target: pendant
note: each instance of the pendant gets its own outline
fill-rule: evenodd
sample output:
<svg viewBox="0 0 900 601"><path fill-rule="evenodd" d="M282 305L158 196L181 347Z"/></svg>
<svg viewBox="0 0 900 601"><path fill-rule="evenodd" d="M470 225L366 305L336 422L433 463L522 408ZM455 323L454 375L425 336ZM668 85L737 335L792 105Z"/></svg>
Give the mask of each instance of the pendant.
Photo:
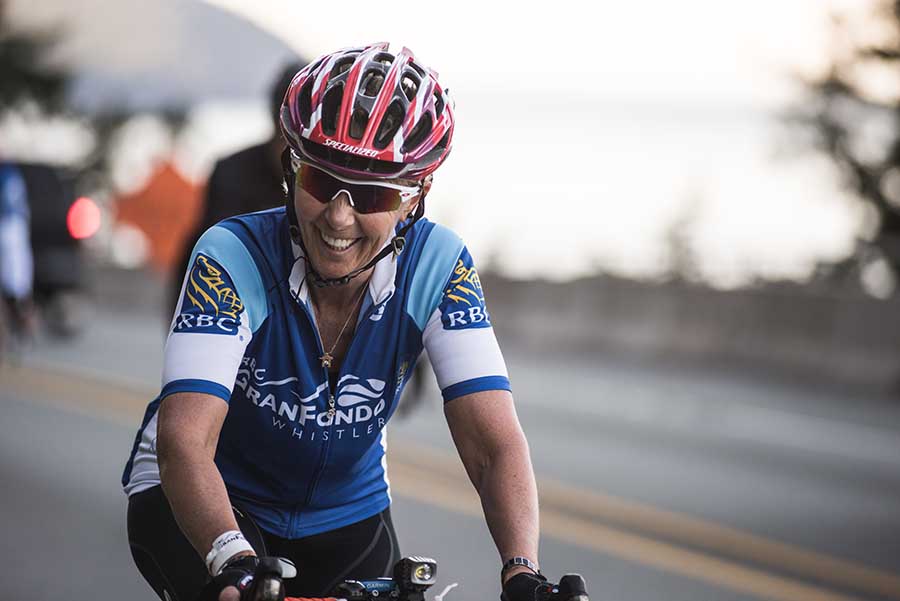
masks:
<svg viewBox="0 0 900 601"><path fill-rule="evenodd" d="M330 368L333 360L333 356L328 352L326 352L319 358L323 368Z"/></svg>

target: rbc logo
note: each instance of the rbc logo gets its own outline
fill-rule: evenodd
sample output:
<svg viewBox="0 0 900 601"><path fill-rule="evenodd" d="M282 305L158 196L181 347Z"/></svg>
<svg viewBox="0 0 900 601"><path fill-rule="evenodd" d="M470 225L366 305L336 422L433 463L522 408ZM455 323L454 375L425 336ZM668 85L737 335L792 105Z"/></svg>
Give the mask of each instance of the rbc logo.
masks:
<svg viewBox="0 0 900 601"><path fill-rule="evenodd" d="M234 335L238 332L238 323L235 319L228 317L215 317L210 315L200 314L181 313L176 320L175 331L180 332L197 329L205 333L218 333Z"/></svg>
<svg viewBox="0 0 900 601"><path fill-rule="evenodd" d="M237 293L233 282L224 268L211 258L202 254L198 254L186 280L181 306L181 312L176 319L174 332L186 332L233 335L237 334L241 315L244 311L244 307Z"/></svg>
<svg viewBox="0 0 900 601"><path fill-rule="evenodd" d="M468 326L470 325L477 326L477 324L486 323L486 325L490 325L489 317L486 311L482 307L474 306L466 310L453 311L444 315L447 329L454 329L457 327Z"/></svg>
<svg viewBox="0 0 900 601"><path fill-rule="evenodd" d="M484 296L480 279L471 257L465 248L461 254L453 271L444 289L444 294L440 307L443 328L448 330L491 327L490 316L486 309Z"/></svg>

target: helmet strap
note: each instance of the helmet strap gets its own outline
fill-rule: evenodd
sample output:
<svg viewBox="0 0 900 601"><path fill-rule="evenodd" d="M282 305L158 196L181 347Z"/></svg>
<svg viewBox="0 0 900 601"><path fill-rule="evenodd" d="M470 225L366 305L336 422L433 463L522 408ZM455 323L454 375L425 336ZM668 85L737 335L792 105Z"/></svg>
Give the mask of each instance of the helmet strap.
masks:
<svg viewBox="0 0 900 601"><path fill-rule="evenodd" d="M288 222L289 232L292 240L303 248L302 240L300 234L299 223L294 204L294 173L291 160L290 151L289 147L282 151L281 160L284 182L284 188L286 192L285 205ZM303 249L305 254L305 247Z"/></svg>

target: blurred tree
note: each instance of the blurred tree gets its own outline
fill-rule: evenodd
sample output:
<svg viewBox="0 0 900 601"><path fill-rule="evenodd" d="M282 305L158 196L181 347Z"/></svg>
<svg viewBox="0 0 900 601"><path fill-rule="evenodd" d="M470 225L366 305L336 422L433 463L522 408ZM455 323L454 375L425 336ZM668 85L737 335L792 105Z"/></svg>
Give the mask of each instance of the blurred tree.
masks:
<svg viewBox="0 0 900 601"><path fill-rule="evenodd" d="M59 34L51 31L34 32L18 31L13 28L6 16L6 1L0 0L0 85L0 113L5 112L30 99L46 110L55 111L61 109L70 76L63 67L52 64L49 58L59 39Z"/></svg>
<svg viewBox="0 0 900 601"><path fill-rule="evenodd" d="M815 146L833 160L848 187L865 203L871 225L858 239L855 253L845 261L820 270L821 277L843 280L850 274L865 281L865 269L877 262L889 262L895 274L900 270L900 0L878 0L863 24L846 17L833 17L834 30L828 67L820 78L808 82L813 102L801 111L803 120L813 133Z"/></svg>

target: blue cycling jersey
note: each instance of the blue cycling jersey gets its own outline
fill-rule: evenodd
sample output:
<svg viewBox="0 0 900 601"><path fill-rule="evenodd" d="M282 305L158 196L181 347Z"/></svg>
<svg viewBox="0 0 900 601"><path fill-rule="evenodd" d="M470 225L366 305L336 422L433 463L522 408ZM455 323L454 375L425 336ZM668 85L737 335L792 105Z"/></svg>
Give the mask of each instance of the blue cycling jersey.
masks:
<svg viewBox="0 0 900 601"><path fill-rule="evenodd" d="M298 538L338 528L372 516L390 505L390 491L385 462L385 428L422 348L426 348L446 402L472 392L510 389L506 369L493 332L477 272L463 242L450 230L422 219L409 230L402 255L383 259L373 269L355 330L333 390L320 358L323 352L310 304L305 262L300 247L290 241L284 208L226 219L206 232L195 246L166 345L162 391L147 409L122 480L128 495L160 484L156 453L156 413L162 398L176 392L202 392L217 396L229 404L214 460L231 495L266 530L284 538Z"/></svg>

